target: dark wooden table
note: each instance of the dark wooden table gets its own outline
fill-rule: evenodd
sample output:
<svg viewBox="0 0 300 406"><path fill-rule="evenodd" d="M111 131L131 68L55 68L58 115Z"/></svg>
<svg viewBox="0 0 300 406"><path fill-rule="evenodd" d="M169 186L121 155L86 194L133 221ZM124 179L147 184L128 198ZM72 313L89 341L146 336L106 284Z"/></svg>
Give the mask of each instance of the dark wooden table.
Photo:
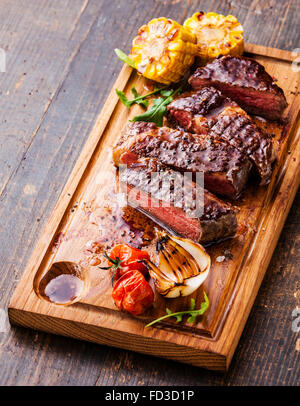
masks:
<svg viewBox="0 0 300 406"><path fill-rule="evenodd" d="M144 0L2 0L0 6L0 47L6 56L6 72L0 72L0 109L1 113L0 168L0 385L257 385L300 385L300 336L297 330L296 310L300 305L299 265L300 192L296 197L269 268L244 331L228 373L224 375L189 366L138 354L9 326L4 311L42 230L50 215L122 64L113 52L115 46L129 52L131 41L139 26L157 16L167 16L182 22L195 11L216 11L237 16L244 26L246 41L263 45L289 50L300 48L300 0L224 0L214 1Z"/></svg>

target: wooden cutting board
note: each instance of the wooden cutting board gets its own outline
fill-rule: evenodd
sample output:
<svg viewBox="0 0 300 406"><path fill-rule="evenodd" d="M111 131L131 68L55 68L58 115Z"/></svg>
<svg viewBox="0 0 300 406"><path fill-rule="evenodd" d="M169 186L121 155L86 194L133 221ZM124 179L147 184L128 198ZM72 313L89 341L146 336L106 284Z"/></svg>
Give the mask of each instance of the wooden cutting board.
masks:
<svg viewBox="0 0 300 406"><path fill-rule="evenodd" d="M49 332L171 359L224 372L228 367L265 273L299 184L300 176L299 162L300 154L298 113L300 104L299 89L299 72L292 64L293 58L290 52L254 45L246 44L246 56L251 56L264 65L267 71L278 80L278 85L283 88L289 105L284 114L283 124L271 123L255 118L257 124L273 135L278 157L274 169L272 180L268 187L259 187L255 181L251 182L242 197L234 203L238 210L239 229L236 238L206 247L212 259L211 272L202 287L193 294L197 306L203 299L203 289L210 299L210 307L194 326L184 322L176 324L172 319L145 329L148 322L164 314L166 306L174 311L188 308L190 298L165 299L156 294L153 308L141 317L134 317L117 310L111 298L111 282L109 272L95 266L103 256L96 250L116 243L125 242L138 245L143 242L150 253L154 255L153 225L132 209L126 208L115 193L115 170L112 163L111 150L128 120L142 110L138 105L128 109L120 102L115 92L116 88L122 90L131 98L130 89L134 85L139 92L147 93L148 83L128 66L124 66L114 85L47 225L38 243L10 302L8 310L10 321L19 325ZM53 304L38 296L38 286L53 264L60 261L71 261L83 265L88 271L90 286L87 295L77 303L67 306Z"/></svg>

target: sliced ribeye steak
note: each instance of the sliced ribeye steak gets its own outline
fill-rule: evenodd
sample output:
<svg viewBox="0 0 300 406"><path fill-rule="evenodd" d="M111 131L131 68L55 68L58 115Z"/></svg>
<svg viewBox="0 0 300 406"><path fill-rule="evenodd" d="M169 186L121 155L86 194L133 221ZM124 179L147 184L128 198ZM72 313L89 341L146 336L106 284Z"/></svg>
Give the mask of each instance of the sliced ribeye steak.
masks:
<svg viewBox="0 0 300 406"><path fill-rule="evenodd" d="M261 116L270 120L277 120L281 118L283 111L286 107L287 103L283 90L275 84L273 78L267 73L262 65L253 59L244 57L228 56L223 56L217 58L213 61L205 66L197 69L194 74L190 77L189 82L194 89L197 90L207 86L213 86L222 91L222 93L238 103L248 113Z"/></svg>
<svg viewBox="0 0 300 406"><path fill-rule="evenodd" d="M225 97L220 91L213 87L205 87L200 90L184 94L173 101L168 107L168 117L169 123L177 128L194 133L202 134L208 134L217 141L225 141L245 155L253 162L256 167L261 178L261 185L269 183L272 172L272 163L275 158L272 137L255 124L245 111L240 108L237 104L228 97Z"/></svg>
<svg viewBox="0 0 300 406"><path fill-rule="evenodd" d="M133 162L139 157L149 157L156 158L163 164L173 169L183 172L204 173L204 180L205 188L214 193L223 195L232 198L236 198L244 188L249 176L252 164L246 156L221 138L218 140L208 134L193 134L165 127L157 127L153 124L149 123L138 122L128 124L125 129L123 136L117 146L114 148L113 157L115 165L126 164Z"/></svg>
<svg viewBox="0 0 300 406"><path fill-rule="evenodd" d="M232 236L236 233L237 225L236 215L232 207L220 200L212 194L195 183L191 179L187 179L184 175L165 166L156 159L150 158L141 158L120 170L119 177L122 192L127 192L127 203L145 214L168 231L196 242L209 243Z"/></svg>

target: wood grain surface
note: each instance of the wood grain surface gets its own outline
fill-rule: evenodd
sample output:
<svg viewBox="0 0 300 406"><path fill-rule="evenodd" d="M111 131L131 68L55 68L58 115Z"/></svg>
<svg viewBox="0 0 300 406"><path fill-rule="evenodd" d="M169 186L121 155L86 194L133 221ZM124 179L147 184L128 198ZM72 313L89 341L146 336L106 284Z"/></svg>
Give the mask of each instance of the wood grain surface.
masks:
<svg viewBox="0 0 300 406"><path fill-rule="evenodd" d="M1 252L1 309L5 308L43 227L49 217L108 93L113 79L121 66L112 53L113 48L129 49L131 39L139 25L154 16L165 15L183 21L186 16L200 9L236 14L243 23L247 41L291 50L299 46L299 1L229 1L225 2L165 1L80 1L40 1L38 8L34 1L3 1L0 10L2 24L0 47L7 51L7 68L5 73L0 73L2 118L0 190ZM291 385L299 383L299 337L292 327L292 312L299 304L299 222L298 195L293 206L256 302L229 371L225 376L148 357L21 329L11 328L4 321L0 335L0 383L5 384L116 385L139 384L199 385L208 384L266 384Z"/></svg>

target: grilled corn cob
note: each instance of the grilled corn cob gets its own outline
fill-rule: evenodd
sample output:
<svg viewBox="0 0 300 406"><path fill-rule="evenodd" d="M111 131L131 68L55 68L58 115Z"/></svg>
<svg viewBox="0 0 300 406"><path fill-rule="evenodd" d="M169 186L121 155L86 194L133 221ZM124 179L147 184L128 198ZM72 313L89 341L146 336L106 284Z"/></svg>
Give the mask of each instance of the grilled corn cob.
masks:
<svg viewBox="0 0 300 406"><path fill-rule="evenodd" d="M139 29L138 34L133 40L130 58L134 60L139 73L145 77L164 84L169 84L172 82L178 82L188 69L194 63L194 58L197 52L196 37L193 33L183 27L175 21L162 17L151 20L148 24L143 26Z"/></svg>
<svg viewBox="0 0 300 406"><path fill-rule="evenodd" d="M198 54L202 63L204 64L214 59L219 55L232 55L237 56L242 54L244 49L243 28L237 19L237 18L231 15L226 16L212 12L206 14L202 11L196 13L190 18L185 21L184 26L197 36Z"/></svg>

